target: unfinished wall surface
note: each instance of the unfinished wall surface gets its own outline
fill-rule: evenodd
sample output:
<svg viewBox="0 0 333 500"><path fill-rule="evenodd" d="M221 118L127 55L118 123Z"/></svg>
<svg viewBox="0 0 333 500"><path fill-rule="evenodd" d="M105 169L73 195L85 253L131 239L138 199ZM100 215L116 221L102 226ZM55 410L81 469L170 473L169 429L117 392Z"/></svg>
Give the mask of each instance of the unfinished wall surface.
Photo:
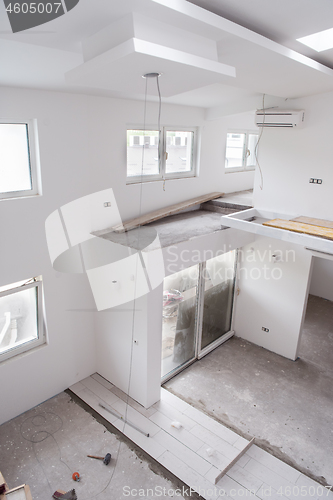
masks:
<svg viewBox="0 0 333 500"><path fill-rule="evenodd" d="M162 181L133 184L126 184L126 133L127 127L144 127L144 102L96 97L89 97L88 113L89 117L89 132L92 143L91 186L91 191L98 191L107 187L113 188L121 216L124 221L142 214L179 202L187 198L217 190L218 186L214 180L216 168L215 164L209 164L201 157L202 170L199 177L177 180L167 180L164 191ZM166 105L162 107L161 125L190 126L201 126L203 122L203 110L196 108ZM156 127L158 118L158 103L147 103L146 127Z"/></svg>
<svg viewBox="0 0 333 500"><path fill-rule="evenodd" d="M264 128L259 147L259 159L263 174L263 190L259 186L261 181L258 168L256 172L254 194L254 206L259 209L265 209L278 212L333 220L332 188L333 184L333 171L332 167L333 147L331 136L333 105L333 92L300 99L288 100L283 108L288 109L303 109L305 113L304 125L298 129ZM333 262L324 259L320 263L315 259L311 289L311 293L332 300L333 295L332 291ZM320 178L324 182L320 185L308 183L310 178Z"/></svg>
<svg viewBox="0 0 333 500"><path fill-rule="evenodd" d="M162 335L162 300L163 292L161 283L160 287L156 288L147 295L122 305L96 314L97 364L99 373L127 394L147 408L159 400L160 396L161 351Z"/></svg>
<svg viewBox="0 0 333 500"><path fill-rule="evenodd" d="M311 254L299 246L285 242L257 236L255 242L242 248L238 270L238 281L236 285L239 291L236 297L233 327L236 335L276 353L293 360L297 359L301 328L307 304L308 290L311 277L312 258ZM267 328L268 332L262 330L262 327Z"/></svg>
<svg viewBox="0 0 333 500"><path fill-rule="evenodd" d="M134 302L128 302L118 307L97 313L96 318L97 346L97 362L99 373L126 393L129 387L129 394L144 406L148 407L159 399L161 371L162 315L163 295L163 288L162 283L146 296L141 297ZM166 276L209 259L215 256L246 244L253 240L253 235L230 229L210 234L162 249ZM155 269L155 275L160 273L158 260L152 255L158 251L147 252L147 266L148 272Z"/></svg>
<svg viewBox="0 0 333 500"><path fill-rule="evenodd" d="M38 197L4 200L0 202L2 233L0 285L6 285L39 275L43 275L48 344L22 355L16 356L0 364L1 400L7 403L1 405L0 424L65 389L72 383L89 375L96 370L96 360L92 308L93 303L86 276L57 273L51 266L45 235L45 219L55 210L74 199L89 193L89 173L90 165L87 138L87 102L86 97L46 92L1 88L1 118L22 119L37 118L39 138L43 195Z"/></svg>
<svg viewBox="0 0 333 500"><path fill-rule="evenodd" d="M333 143L331 139L333 104L333 93L328 93L301 99L289 100L285 103L284 109L304 109L305 113L304 125L299 129L275 128L264 128L259 147L259 158L264 180L263 189L259 189L260 179L259 170L256 171L254 195L255 208L333 220L333 205L331 201L333 180L332 158L333 154ZM310 178L319 178L324 181L321 185L308 183Z"/></svg>
<svg viewBox="0 0 333 500"><path fill-rule="evenodd" d="M244 190L253 189L254 183L255 171L251 170L242 172L227 172L225 168L226 145L227 133L234 131L251 131L258 132L258 127L256 127L254 117L254 112L250 113L242 113L234 115L226 116L210 121L206 121L204 127L203 132L202 153L205 163L217 165L215 177L217 181L220 180L223 187L223 192L230 193Z"/></svg>
<svg viewBox="0 0 333 500"><path fill-rule="evenodd" d="M198 108L162 105L161 125L186 126L199 126L201 132L200 175L196 178L167 181L164 192L162 182L126 185L126 126L143 126L144 106L143 102L70 94L66 94L31 90L1 88L2 118L15 119L37 118L40 149L43 193L40 197L1 201L3 229L6 236L2 251L1 286L41 274L43 275L48 344L0 364L0 378L7 381L2 386L2 398L12 403L1 409L0 423L5 421L63 390L70 385L96 371L110 375L103 367L112 365L111 381L125 390L128 372L123 367L128 361L132 315L131 302L115 310L97 312L86 274L67 274L53 270L49 257L45 234L45 221L50 214L74 200L111 187L123 220L202 194L218 190L225 191L223 170L224 152L216 148L216 134L225 139L225 128L219 135L217 126L204 128L204 111ZM149 381L159 370L160 358L151 354L160 350L160 328L151 330L145 312L137 315L137 335L141 340L137 347L133 368L134 376L131 393L146 404L156 399L156 379L154 388L149 388ZM156 125L158 108L156 103L147 103L146 125ZM156 326L162 320L157 308L163 305L156 305ZM146 299L142 299L142 311L146 308ZM240 185L231 190L243 189ZM141 382L147 386L144 392Z"/></svg>
<svg viewBox="0 0 333 500"><path fill-rule="evenodd" d="M123 221L160 208L218 189L215 179L216 164L207 162L201 154L200 165L200 176L195 178L166 181L164 190L162 181L137 184L126 184L126 128L144 127L144 102L131 101L91 97L89 102L90 132L92 143L93 160L91 172L91 190L97 191L109 186L113 189L121 216ZM160 363L162 320L162 291L158 288L135 301L135 313L133 313L134 302L128 302L118 307L95 313L95 326L97 353L97 368L100 374L109 380L126 393L128 389L131 396L145 406L149 406L159 399L160 383ZM194 126L201 127L203 123L203 109L165 105L162 109L161 121L162 125ZM147 103L146 127L156 127L158 115L158 105L154 103ZM138 342L132 345L133 334Z"/></svg>
<svg viewBox="0 0 333 500"><path fill-rule="evenodd" d="M322 258L314 257L313 270L311 283L310 288L310 294L318 296L324 298L328 300L333 301L333 261L326 259Z"/></svg>

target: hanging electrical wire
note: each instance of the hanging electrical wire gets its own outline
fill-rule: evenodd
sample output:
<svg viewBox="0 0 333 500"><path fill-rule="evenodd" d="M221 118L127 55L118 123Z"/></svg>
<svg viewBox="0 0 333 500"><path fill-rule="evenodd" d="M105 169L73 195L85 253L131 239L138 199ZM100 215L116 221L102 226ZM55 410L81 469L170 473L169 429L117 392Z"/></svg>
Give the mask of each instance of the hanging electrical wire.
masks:
<svg viewBox="0 0 333 500"><path fill-rule="evenodd" d="M255 151L254 151L256 162L258 166L260 172L261 178L261 182L259 185L260 189L263 190L263 184L264 182L262 170L260 164L258 157L258 150L260 141L263 133L265 121L265 94L263 94L262 108L263 112L263 122L261 130L257 143L255 147Z"/></svg>
<svg viewBox="0 0 333 500"><path fill-rule="evenodd" d="M133 306L132 313L131 336L131 344L129 366L129 371L127 389L127 394L125 402L125 411L123 419L123 425L122 432L123 434L127 423L127 418L129 405L131 384L133 360L134 333L136 317L136 294L137 290L138 268L140 259L138 253L135 265L134 278ZM159 74L157 73L152 73L143 75L146 81L145 84L144 112L143 117L143 133L145 136L146 128L147 100L148 78L153 77L157 77L158 92L159 90L158 80ZM144 164L145 152L144 142L143 140L141 164L141 175L138 217L140 217L142 213L143 187ZM112 474L107 484L103 490L96 495L97 496L104 492L109 486L113 478L117 466L122 442L120 441ZM140 249L140 240L141 226L139 225L137 229L137 248ZM158 121L159 137L160 135L160 125L161 103L161 97L159 91L160 101ZM160 138L159 140L159 165L160 163Z"/></svg>
<svg viewBox="0 0 333 500"><path fill-rule="evenodd" d="M126 403L124 419L123 432L125 428L127 419L128 409L129 396L131 384L132 369L133 353L134 337L134 333L136 310L136 297L137 283L138 271L139 253L137 256L135 267L134 291L133 306L132 314L131 337L131 344L130 357L129 372ZM140 217L142 212L143 177L144 165L144 154L145 150L144 143L142 148L141 171L141 181L140 185L139 206L139 213L138 217ZM144 104L143 127L143 132L145 135L146 127L147 99L148 80L149 76L144 74L145 80L145 93ZM137 248L140 248L140 232L141 225L139 225L137 229Z"/></svg>
<svg viewBox="0 0 333 500"><path fill-rule="evenodd" d="M139 255L138 253L135 265L134 278L133 306L132 313L131 338L131 344L129 366L129 370L127 390L127 396L125 402L125 411L123 419L123 423L122 434L124 432L127 421L127 419L129 404L132 373L133 357L134 335L134 331L136 316L136 296L138 272ZM144 157L145 149L143 140L141 164L141 176L139 200L139 217L141 216L142 210L143 187L144 163ZM145 94L144 103L143 126L143 133L145 136L146 126L147 100L148 75L144 75L145 79ZM115 473L118 464L118 460L122 443L120 440L119 444L114 467L112 473L108 482L104 489L97 494L96 497L105 491L110 485ZM140 248L140 230L141 226L138 226L137 235L137 248Z"/></svg>
<svg viewBox="0 0 333 500"><path fill-rule="evenodd" d="M160 74L156 74L156 80L159 99L158 123L158 131L159 135L158 148L158 157L159 171L161 171L161 161L162 157L161 152L161 108L162 103L159 82L159 78ZM163 178L162 176L163 182L163 191L165 191L165 182L166 182L165 178L165 174L163 171Z"/></svg>

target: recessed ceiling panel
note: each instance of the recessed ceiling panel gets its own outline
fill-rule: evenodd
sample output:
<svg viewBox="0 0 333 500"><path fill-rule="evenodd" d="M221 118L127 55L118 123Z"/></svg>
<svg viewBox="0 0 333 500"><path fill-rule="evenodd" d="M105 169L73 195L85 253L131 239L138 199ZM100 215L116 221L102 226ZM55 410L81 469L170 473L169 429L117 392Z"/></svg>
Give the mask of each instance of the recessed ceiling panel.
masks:
<svg viewBox="0 0 333 500"><path fill-rule="evenodd" d="M156 72L161 74L160 80L161 92L164 97L169 97L214 83L228 83L235 78L235 69L231 66L156 44L133 38L70 71L66 75L66 81L73 84L128 93L136 93L144 88L145 84L142 79L143 74ZM152 85L147 86L148 95L156 95L156 88Z"/></svg>

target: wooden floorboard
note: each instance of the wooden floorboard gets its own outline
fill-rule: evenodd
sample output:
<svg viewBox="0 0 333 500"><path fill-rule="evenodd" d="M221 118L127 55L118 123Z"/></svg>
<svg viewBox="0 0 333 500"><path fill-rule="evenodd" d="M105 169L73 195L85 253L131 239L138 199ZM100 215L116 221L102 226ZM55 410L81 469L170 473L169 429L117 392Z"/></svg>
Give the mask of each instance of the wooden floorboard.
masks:
<svg viewBox="0 0 333 500"><path fill-rule="evenodd" d="M303 216L301 216L291 220L296 222L308 224L321 227L333 229L333 221L330 221L321 219L311 218Z"/></svg>
<svg viewBox="0 0 333 500"><path fill-rule="evenodd" d="M333 240L333 229L298 222L289 220L277 219L276 219L263 223L264 226L267 226L290 231L319 237L331 240Z"/></svg>

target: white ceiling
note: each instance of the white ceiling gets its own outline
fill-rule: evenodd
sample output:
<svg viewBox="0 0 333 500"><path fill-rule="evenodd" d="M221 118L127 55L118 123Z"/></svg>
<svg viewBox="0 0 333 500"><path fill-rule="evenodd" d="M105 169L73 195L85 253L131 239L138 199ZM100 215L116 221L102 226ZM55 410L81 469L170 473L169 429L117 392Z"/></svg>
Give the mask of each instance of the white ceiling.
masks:
<svg viewBox="0 0 333 500"><path fill-rule="evenodd" d="M165 75L160 78L161 91L164 101L179 104L192 105L230 111L234 102L238 113L241 102L245 109L261 98L262 93L283 99L292 98L333 90L333 49L319 54L297 42L296 38L332 27L333 13L333 2L329 0L212 0L124 0L80 0L77 6L65 15L42 26L16 34L12 33L3 2L0 3L0 86L10 86L38 88L142 99L144 91L144 82L139 75L142 60L142 73L161 70L156 66L163 66ZM147 59L140 54L134 59L130 57L115 62L113 56L110 60L110 66L100 73L89 74L89 65L94 68L95 61L84 62L81 43L128 14L134 11L151 19L152 24L162 22L196 36L204 37L216 43L218 58L215 64L222 63L236 68L236 78L221 79L217 74L198 72L193 69L170 64L166 58L151 58L150 67ZM134 66L138 75L131 86L125 85ZM205 58L203 67L213 61ZM67 75L80 75L76 80ZM151 99L156 99L156 92L152 92Z"/></svg>
<svg viewBox="0 0 333 500"><path fill-rule="evenodd" d="M333 2L329 0L187 0L193 3L264 36L276 42L308 56L321 63L333 68L333 49L319 53L300 43L295 39L328 29L333 27Z"/></svg>

